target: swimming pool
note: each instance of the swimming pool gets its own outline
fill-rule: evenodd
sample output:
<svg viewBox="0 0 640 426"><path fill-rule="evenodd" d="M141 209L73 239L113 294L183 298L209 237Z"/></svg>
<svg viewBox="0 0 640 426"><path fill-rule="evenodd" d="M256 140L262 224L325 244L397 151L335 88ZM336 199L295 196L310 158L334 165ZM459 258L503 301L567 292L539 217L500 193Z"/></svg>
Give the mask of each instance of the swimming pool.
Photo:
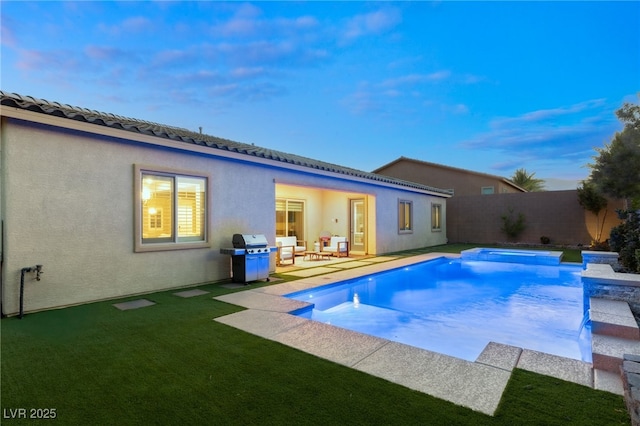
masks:
<svg viewBox="0 0 640 426"><path fill-rule="evenodd" d="M590 326L584 322L583 290L580 277L581 265L563 264L556 266L440 258L418 264L313 289L292 293L285 297L313 303L313 308L297 313L303 317L468 360L474 361L490 341L506 344L575 359L591 362L591 345Z"/></svg>

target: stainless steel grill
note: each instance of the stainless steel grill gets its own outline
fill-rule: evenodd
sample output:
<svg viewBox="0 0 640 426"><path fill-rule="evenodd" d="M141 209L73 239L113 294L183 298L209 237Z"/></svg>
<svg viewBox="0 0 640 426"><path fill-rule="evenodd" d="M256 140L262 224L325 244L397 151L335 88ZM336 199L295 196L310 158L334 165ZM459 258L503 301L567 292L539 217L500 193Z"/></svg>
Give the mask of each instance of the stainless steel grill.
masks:
<svg viewBox="0 0 640 426"><path fill-rule="evenodd" d="M233 248L221 248L219 253L231 255L232 262L232 281L246 283L253 281L264 279L269 282L269 273L270 255L271 251L275 251L276 247L268 247L268 243L266 237L260 234L233 234L232 241Z"/></svg>

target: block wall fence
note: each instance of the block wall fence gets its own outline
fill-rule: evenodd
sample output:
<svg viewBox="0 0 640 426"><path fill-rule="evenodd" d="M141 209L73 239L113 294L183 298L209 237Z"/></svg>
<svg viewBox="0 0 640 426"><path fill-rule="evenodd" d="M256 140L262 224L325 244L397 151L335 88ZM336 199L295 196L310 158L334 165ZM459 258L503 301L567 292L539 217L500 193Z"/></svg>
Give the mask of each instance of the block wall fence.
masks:
<svg viewBox="0 0 640 426"><path fill-rule="evenodd" d="M567 190L565 191L552 191L485 195L455 196L447 200L446 228L448 241L452 243L508 243L541 244L540 237L545 236L551 239L551 244L577 246L589 246L596 234L596 216L582 208L578 201L577 190ZM520 212L525 216L525 229L516 239L510 239L501 230L503 223L500 216L507 215L512 208L514 220ZM615 211L623 208L622 200L609 200L601 241L608 239L611 228L621 223ZM604 215L604 210L600 215L600 224Z"/></svg>

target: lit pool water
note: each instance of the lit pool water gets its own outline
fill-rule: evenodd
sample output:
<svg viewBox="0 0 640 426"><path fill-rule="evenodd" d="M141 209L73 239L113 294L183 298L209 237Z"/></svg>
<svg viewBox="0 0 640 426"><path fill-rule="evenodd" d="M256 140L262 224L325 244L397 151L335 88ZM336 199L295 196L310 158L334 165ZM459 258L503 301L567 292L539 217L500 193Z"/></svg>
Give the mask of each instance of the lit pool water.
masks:
<svg viewBox="0 0 640 426"><path fill-rule="evenodd" d="M490 341L501 343L575 359L591 362L591 337L589 324L584 324L583 290L580 275L581 265L562 264L552 266L440 258L410 266L286 295L290 298L313 303L313 308L299 313L303 317L464 359L474 361Z"/></svg>

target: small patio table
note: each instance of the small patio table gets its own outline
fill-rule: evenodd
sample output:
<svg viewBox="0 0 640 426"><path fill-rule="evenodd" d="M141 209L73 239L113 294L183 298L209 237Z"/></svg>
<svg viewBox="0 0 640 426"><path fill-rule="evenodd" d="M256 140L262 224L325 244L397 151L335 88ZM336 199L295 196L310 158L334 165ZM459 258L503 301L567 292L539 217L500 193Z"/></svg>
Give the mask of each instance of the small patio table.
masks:
<svg viewBox="0 0 640 426"><path fill-rule="evenodd" d="M304 254L305 261L308 255L309 259L310 260L320 260L325 259L330 260L331 254L327 252L317 251L305 251Z"/></svg>

